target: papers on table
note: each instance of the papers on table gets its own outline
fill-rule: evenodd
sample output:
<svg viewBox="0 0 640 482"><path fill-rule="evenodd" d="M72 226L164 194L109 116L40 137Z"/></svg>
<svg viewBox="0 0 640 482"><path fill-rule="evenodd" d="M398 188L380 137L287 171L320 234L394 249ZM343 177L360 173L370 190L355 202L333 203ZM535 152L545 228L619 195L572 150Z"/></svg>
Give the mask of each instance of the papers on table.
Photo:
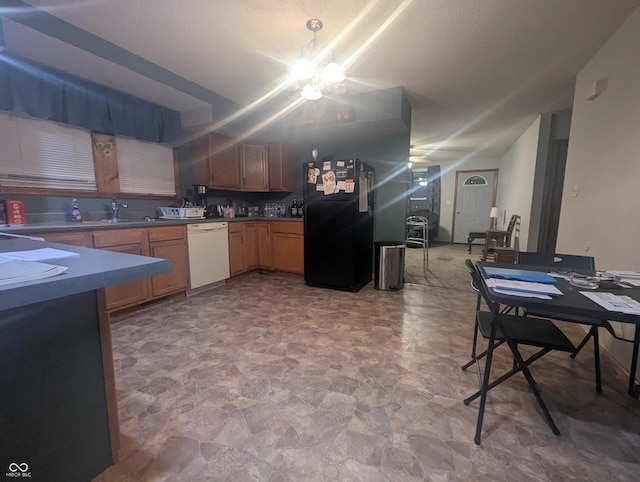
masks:
<svg viewBox="0 0 640 482"><path fill-rule="evenodd" d="M640 273L632 271L609 270L604 273L610 274L615 276L623 283L622 286L629 285L638 287L640 284Z"/></svg>
<svg viewBox="0 0 640 482"><path fill-rule="evenodd" d="M18 260L9 260L0 264L0 285L5 285L49 277L57 275L67 270L67 267L32 261Z"/></svg>
<svg viewBox="0 0 640 482"><path fill-rule="evenodd" d="M640 302L637 301L627 296L621 296L606 292L594 292L580 291L581 294L587 297L609 311L620 312L627 314L633 314L637 315L640 314Z"/></svg>
<svg viewBox="0 0 640 482"><path fill-rule="evenodd" d="M5 252L0 253L0 263L13 260L36 261L40 261L58 259L79 256L78 253L52 248L42 248L38 249L21 251Z"/></svg>
<svg viewBox="0 0 640 482"><path fill-rule="evenodd" d="M640 273L632 271L610 270L609 270L605 272L617 276L620 278L639 279L640 279Z"/></svg>
<svg viewBox="0 0 640 482"><path fill-rule="evenodd" d="M494 278L486 279L486 285L497 292L502 292L505 294L511 294L515 296L539 297L543 296L546 299L551 296L563 295L561 291L553 285L544 283L520 281ZM509 291L506 293L503 290Z"/></svg>
<svg viewBox="0 0 640 482"><path fill-rule="evenodd" d="M556 279L548 274L543 272L511 268L483 267L484 271L488 278L493 278L542 283L555 283Z"/></svg>
<svg viewBox="0 0 640 482"><path fill-rule="evenodd" d="M7 252L0 253L0 285L4 285L55 276L62 273L68 269L68 267L49 264L40 262L43 260L49 260L60 259L79 256L78 253L52 248L41 248L41 249Z"/></svg>

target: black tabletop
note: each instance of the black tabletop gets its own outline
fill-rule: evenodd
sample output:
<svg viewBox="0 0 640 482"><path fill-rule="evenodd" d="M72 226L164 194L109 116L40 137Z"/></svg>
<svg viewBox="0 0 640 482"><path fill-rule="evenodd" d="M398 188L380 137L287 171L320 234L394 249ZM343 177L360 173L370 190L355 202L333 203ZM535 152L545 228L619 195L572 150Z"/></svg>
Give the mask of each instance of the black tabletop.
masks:
<svg viewBox="0 0 640 482"><path fill-rule="evenodd" d="M580 293L580 291L605 291L620 295L628 296L636 300L640 300L640 287L628 288L587 290L573 286L567 280L559 279L555 285L563 294L562 296L554 296L550 299L541 299L501 294L489 289L489 295L493 301L503 305L521 307L533 311L555 312L559 314L566 314L595 319L618 321L640 325L640 315L634 315L617 312L609 311ZM547 267L483 262L479 260L477 264L485 276L484 270L486 266L537 271L547 271Z"/></svg>

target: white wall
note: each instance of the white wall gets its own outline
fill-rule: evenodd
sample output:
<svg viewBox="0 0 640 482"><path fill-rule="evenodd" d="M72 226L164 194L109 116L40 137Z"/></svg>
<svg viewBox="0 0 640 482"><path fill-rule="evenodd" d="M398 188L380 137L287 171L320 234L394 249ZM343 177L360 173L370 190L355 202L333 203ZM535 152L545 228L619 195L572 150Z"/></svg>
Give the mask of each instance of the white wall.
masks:
<svg viewBox="0 0 640 482"><path fill-rule="evenodd" d="M529 234L530 217L533 194L533 185L540 128L540 116L533 123L504 155L500 161L500 167L498 187L497 204L501 211L500 219L504 219L503 214L506 210L506 217L507 223L512 214L517 214L521 217L519 231L512 242L514 247L520 251L527 251L527 241ZM535 250L535 246L531 249Z"/></svg>
<svg viewBox="0 0 640 482"><path fill-rule="evenodd" d="M595 257L597 269L619 269L640 270L640 217L639 213L640 203L640 10L638 8L583 69L577 77L557 245L557 251L578 254L585 253ZM626 369L629 365L631 346L602 337L603 345ZM586 99L588 89L594 81L608 77L608 89L592 101ZM627 326L624 333L628 337L633 331Z"/></svg>

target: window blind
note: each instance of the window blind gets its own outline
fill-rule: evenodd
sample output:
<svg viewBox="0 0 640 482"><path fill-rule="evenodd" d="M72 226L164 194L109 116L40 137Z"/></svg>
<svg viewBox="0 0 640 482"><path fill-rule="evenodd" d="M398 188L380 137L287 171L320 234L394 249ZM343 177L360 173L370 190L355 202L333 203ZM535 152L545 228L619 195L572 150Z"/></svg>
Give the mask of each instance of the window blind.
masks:
<svg viewBox="0 0 640 482"><path fill-rule="evenodd" d="M0 113L0 184L5 186L96 191L96 186L90 132L48 121Z"/></svg>
<svg viewBox="0 0 640 482"><path fill-rule="evenodd" d="M167 146L119 137L116 137L116 146L120 184L121 191L125 193L136 193L149 194L176 195L173 155L173 149Z"/></svg>

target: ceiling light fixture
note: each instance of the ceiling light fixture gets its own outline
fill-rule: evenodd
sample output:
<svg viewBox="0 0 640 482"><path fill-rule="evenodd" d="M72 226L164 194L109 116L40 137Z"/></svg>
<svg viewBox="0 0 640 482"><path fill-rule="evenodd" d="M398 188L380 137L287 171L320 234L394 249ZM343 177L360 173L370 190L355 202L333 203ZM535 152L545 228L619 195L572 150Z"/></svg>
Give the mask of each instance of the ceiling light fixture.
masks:
<svg viewBox="0 0 640 482"><path fill-rule="evenodd" d="M311 19L307 21L306 26L313 34L313 38L309 43L302 47L300 56L291 68L291 77L297 81L309 81L302 89L301 96L308 100L316 100L322 98L321 85L322 82L329 84L339 84L345 80L345 76L340 65L336 61L335 56L332 52L332 61L320 72L318 68L319 59L316 58L317 32L321 30L323 26L322 20L317 19Z"/></svg>

